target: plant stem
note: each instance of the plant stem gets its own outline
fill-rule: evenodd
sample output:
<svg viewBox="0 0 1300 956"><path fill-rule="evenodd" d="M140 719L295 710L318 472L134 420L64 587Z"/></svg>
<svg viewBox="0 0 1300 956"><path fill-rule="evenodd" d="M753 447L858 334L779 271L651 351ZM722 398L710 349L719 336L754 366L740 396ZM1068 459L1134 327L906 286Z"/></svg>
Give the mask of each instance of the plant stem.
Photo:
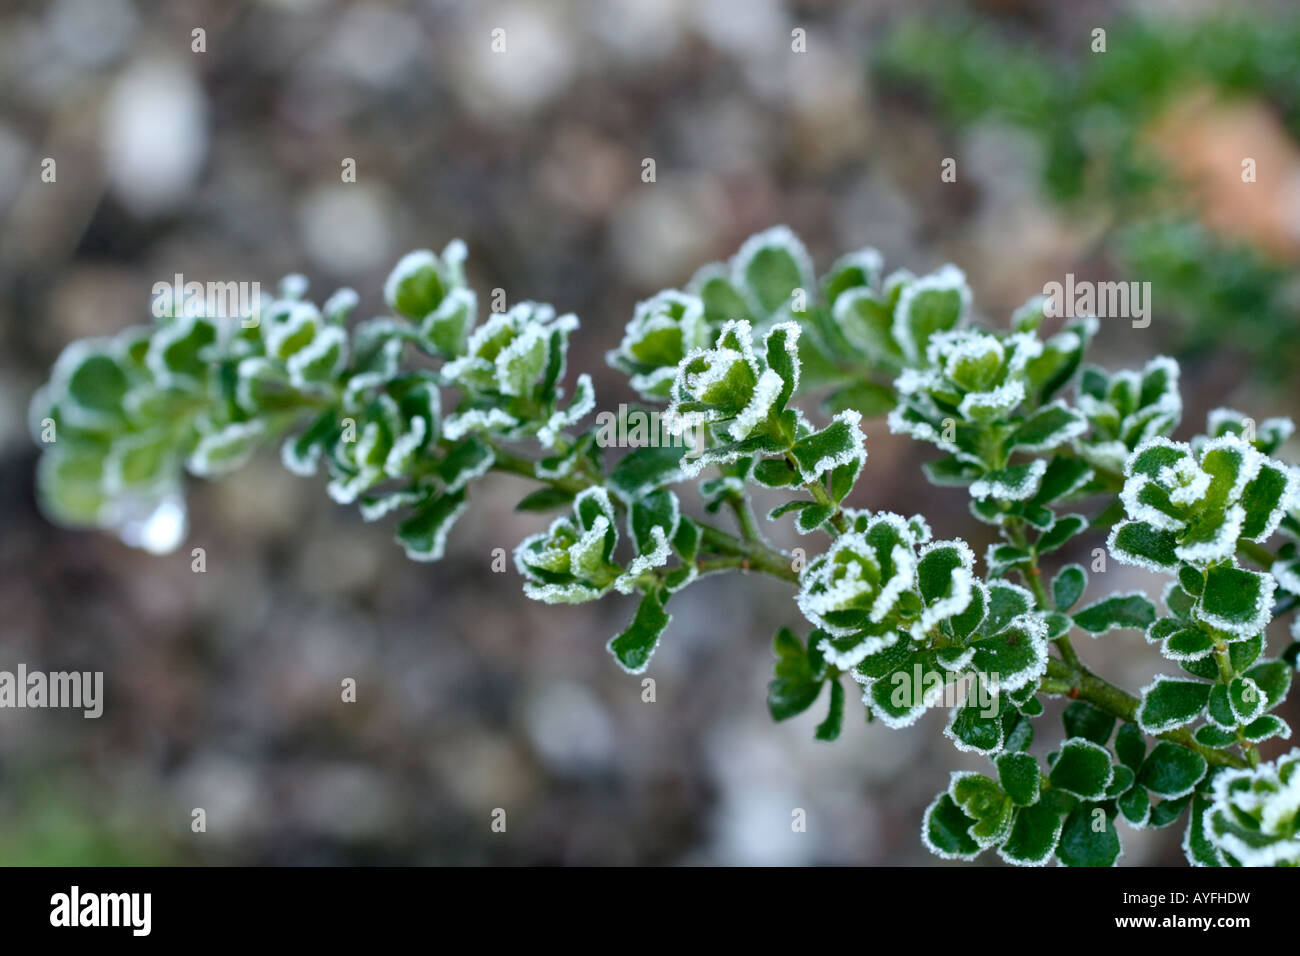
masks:
<svg viewBox="0 0 1300 956"><path fill-rule="evenodd" d="M1261 545L1256 542L1243 539L1239 539L1237 545L1238 550L1267 571L1276 561L1276 557Z"/></svg>
<svg viewBox="0 0 1300 956"><path fill-rule="evenodd" d="M1043 582L1036 549L1029 548L1031 557L1028 566L1021 569L1021 573L1033 595L1040 610L1052 611ZM1081 663L1067 633L1054 641L1064 661L1075 668L1082 668ZM1015 543L1022 548L1027 546L1023 520L1017 525L1014 535Z"/></svg>
<svg viewBox="0 0 1300 956"><path fill-rule="evenodd" d="M1081 666L1072 667L1063 661L1048 660L1048 679L1054 682L1063 681L1069 685L1071 691L1067 696L1086 701L1114 717L1135 724L1139 699ZM1158 735L1160 739L1179 744L1198 753L1213 766L1247 767L1247 761L1231 753L1201 745L1185 727Z"/></svg>
<svg viewBox="0 0 1300 956"><path fill-rule="evenodd" d="M756 537L754 540L742 539L697 519L692 518L701 531L701 548L715 555L739 559L733 566L765 573L792 583L797 583L799 577L789 557L769 547ZM573 474L558 478L544 478L537 475L534 461L495 446L496 459L493 470L514 474L575 494L598 483L589 478ZM721 569L722 565L710 566L708 570Z"/></svg>
<svg viewBox="0 0 1300 956"><path fill-rule="evenodd" d="M832 499L820 480L813 480L802 485L819 505L831 508L831 513L828 520L837 533L842 534L848 530L848 522L840 511L839 507ZM791 453L787 452L786 459L793 470L798 471L798 465Z"/></svg>
<svg viewBox="0 0 1300 956"><path fill-rule="evenodd" d="M762 537L754 517L752 509L747 498L739 496L730 496L727 500L729 506L735 516L743 538L748 541L755 542L760 542Z"/></svg>
<svg viewBox="0 0 1300 956"><path fill-rule="evenodd" d="M799 577L789 557L757 541L743 540L712 526L697 521L701 534L701 548L715 554L736 556L746 560L740 567L744 569L762 572L792 583L798 583Z"/></svg>

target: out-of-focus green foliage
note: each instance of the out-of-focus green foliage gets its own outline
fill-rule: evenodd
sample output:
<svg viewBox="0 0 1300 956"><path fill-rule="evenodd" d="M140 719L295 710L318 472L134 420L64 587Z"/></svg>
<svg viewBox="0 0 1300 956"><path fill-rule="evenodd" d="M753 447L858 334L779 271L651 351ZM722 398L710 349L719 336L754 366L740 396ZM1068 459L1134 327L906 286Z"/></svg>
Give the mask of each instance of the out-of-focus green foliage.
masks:
<svg viewBox="0 0 1300 956"><path fill-rule="evenodd" d="M1188 345L1194 348L1221 342L1225 331L1267 371L1278 375L1294 361L1295 350L1279 342L1278 329L1300 327L1300 310L1290 269L1250 242L1218 235L1199 221L1193 199L1143 140L1144 129L1181 95L1205 87L1228 99L1241 96L1265 103L1293 138L1300 140L1300 14L1252 10L1248 15L1227 14L1187 21L1129 19L1106 27L1106 52L1090 52L1088 35L1081 36L1078 56L1066 62L1041 48L1015 42L991 26L967 19L905 21L888 34L873 55L873 68L886 87L925 95L945 118L961 126L992 119L1027 131L1042 148L1041 189L1057 203L1105 212L1112 222L1109 251L1126 272L1160 289L1161 306L1187 319Z"/></svg>

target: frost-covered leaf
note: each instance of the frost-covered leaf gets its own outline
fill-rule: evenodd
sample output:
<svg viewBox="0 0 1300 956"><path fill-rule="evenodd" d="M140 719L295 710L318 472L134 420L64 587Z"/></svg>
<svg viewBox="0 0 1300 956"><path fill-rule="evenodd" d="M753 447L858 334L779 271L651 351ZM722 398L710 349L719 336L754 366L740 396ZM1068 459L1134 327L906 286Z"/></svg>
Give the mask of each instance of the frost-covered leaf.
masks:
<svg viewBox="0 0 1300 956"><path fill-rule="evenodd" d="M770 713L774 721L783 721L807 710L819 696L824 679L824 667L820 666L820 655L814 650L807 650L795 635L785 627L777 632L772 646L776 657L774 680L769 683L767 700Z"/></svg>
<svg viewBox="0 0 1300 956"><path fill-rule="evenodd" d="M1027 464L1011 466L988 473L970 486L971 496L977 498L993 498L999 501L1021 501L1031 498L1038 492L1041 480L1046 469L1046 463L1039 458Z"/></svg>
<svg viewBox="0 0 1300 956"><path fill-rule="evenodd" d="M1081 565L1073 564L1062 567L1050 584L1054 606L1061 612L1068 612L1078 601L1082 596L1087 586L1087 573Z"/></svg>
<svg viewBox="0 0 1300 956"><path fill-rule="evenodd" d="M1216 565L1207 571L1204 589L1194 611L1196 618L1213 627L1241 637L1248 637L1261 631L1272 617L1272 601L1276 583L1272 576L1225 565Z"/></svg>
<svg viewBox="0 0 1300 956"><path fill-rule="evenodd" d="M1058 518L1053 525L1040 536L1035 544L1035 550L1041 555L1050 553L1060 549L1074 537L1088 529L1088 522L1085 517L1075 514L1068 514Z"/></svg>
<svg viewBox="0 0 1300 956"><path fill-rule="evenodd" d="M256 419L248 422L232 423L201 436L187 462L187 468L194 474L206 477L217 477L228 473L244 465L257 448L265 434L267 424L263 421Z"/></svg>
<svg viewBox="0 0 1300 956"><path fill-rule="evenodd" d="M1110 816L1100 808L1087 803L1080 803L1066 818L1058 843L1056 854L1062 864L1072 867L1107 867L1115 865L1122 852L1120 841Z"/></svg>
<svg viewBox="0 0 1300 956"><path fill-rule="evenodd" d="M984 849L970 835L970 828L976 821L964 813L946 790L939 794L927 808L923 817L922 830L922 840L931 853L944 859L972 860Z"/></svg>
<svg viewBox="0 0 1300 956"><path fill-rule="evenodd" d="M1112 557L1121 563L1156 571L1169 571L1178 565L1178 557L1176 552L1177 540L1172 532L1141 521L1123 521L1113 527L1107 542L1107 548Z"/></svg>
<svg viewBox="0 0 1300 956"><path fill-rule="evenodd" d="M1158 741L1144 761L1137 775L1138 782L1154 794L1166 799L1178 799L1192 792L1207 772L1207 764L1204 757L1190 749L1167 741Z"/></svg>
<svg viewBox="0 0 1300 956"><path fill-rule="evenodd" d="M400 524L397 530L397 540L404 548L408 558L418 561L439 561L445 553L446 536L466 506L464 491L436 496L417 508L414 513Z"/></svg>
<svg viewBox="0 0 1300 956"><path fill-rule="evenodd" d="M621 667L630 674L640 674L646 670L663 632L673 618L665 609L657 591L652 589L643 596L631 623L626 630L609 641L607 648Z"/></svg>
<svg viewBox="0 0 1300 956"><path fill-rule="evenodd" d="M1008 837L998 849L999 856L1005 861L1014 865L1031 866L1041 866L1049 862L1055 852L1063 830L1063 821L1056 809L1040 804L1019 808Z"/></svg>
<svg viewBox="0 0 1300 956"><path fill-rule="evenodd" d="M1092 604L1075 613L1073 618L1076 625L1095 636L1117 629L1130 628L1145 630L1155 620L1155 608L1140 591L1127 594L1110 596Z"/></svg>
<svg viewBox="0 0 1300 956"><path fill-rule="evenodd" d="M1057 448L1077 438L1087 430L1087 422L1079 413L1060 402L1055 402L1038 409L1022 422L1011 437L1012 448L1025 452L1038 453Z"/></svg>
<svg viewBox="0 0 1300 956"><path fill-rule="evenodd" d="M1104 747L1084 738L1071 738L1064 742L1048 774L1052 786L1085 800L1095 800L1103 796L1111 782L1113 772L1109 754Z"/></svg>
<svg viewBox="0 0 1300 956"><path fill-rule="evenodd" d="M860 429L861 415L852 409L838 413L831 424L825 428L799 439L791 448L791 453L798 464L801 478L804 482L816 481L831 470L851 462L860 462L866 457L865 438Z"/></svg>
<svg viewBox="0 0 1300 956"><path fill-rule="evenodd" d="M830 681L830 701L827 715L823 722L819 724L814 733L815 739L827 742L831 742L838 739L842 728L845 702L844 686L836 679Z"/></svg>
<svg viewBox="0 0 1300 956"><path fill-rule="evenodd" d="M963 321L970 307L971 294L964 275L958 268L949 264L934 273L911 282L902 291L894 312L892 335L909 361L917 362L924 356L931 337L936 333L954 329Z"/></svg>
<svg viewBox="0 0 1300 956"><path fill-rule="evenodd" d="M777 226L748 238L732 261L732 276L734 284L746 294L748 302L762 315L771 315L790 303L794 290L803 289L810 297L814 286L812 262L802 243L788 227Z"/></svg>
<svg viewBox="0 0 1300 956"><path fill-rule="evenodd" d="M1005 753L997 757L996 763L1001 787L1014 802L1022 807L1034 804L1038 801L1041 784L1041 775L1037 759L1026 753Z"/></svg>
<svg viewBox="0 0 1300 956"><path fill-rule="evenodd" d="M1145 755L1145 742L1141 733L1134 724L1124 723L1116 734L1115 743L1115 752L1122 764L1134 771L1139 769Z"/></svg>
<svg viewBox="0 0 1300 956"><path fill-rule="evenodd" d="M1197 681L1180 680L1157 674L1155 681L1143 689L1137 717L1143 731L1152 735L1158 735L1193 722L1205 711L1210 695L1211 685Z"/></svg>

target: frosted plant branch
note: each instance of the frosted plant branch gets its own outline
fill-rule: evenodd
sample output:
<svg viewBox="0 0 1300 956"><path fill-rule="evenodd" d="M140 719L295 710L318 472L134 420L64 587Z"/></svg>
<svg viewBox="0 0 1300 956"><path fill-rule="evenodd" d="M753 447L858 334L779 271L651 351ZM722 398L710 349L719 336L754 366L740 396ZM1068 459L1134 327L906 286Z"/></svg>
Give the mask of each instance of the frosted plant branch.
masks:
<svg viewBox="0 0 1300 956"><path fill-rule="evenodd" d="M1183 825L1186 856L1195 865L1295 862L1296 752L1269 763L1260 754L1292 733L1275 711L1288 692L1300 642L1269 657L1268 626L1300 601L1300 476L1276 455L1292 425L1219 408L1188 442L1172 438L1182 419L1178 363L1160 356L1139 369L1109 372L1085 362L1096 319L1050 324L1039 299L1020 307L1003 330L977 325L966 277L953 265L917 278L867 248L839 258L820 278L800 240L781 226L750 238L729 262L704 266L688 284L640 303L608 360L646 405L599 413L592 376L566 369L578 317L532 301L481 317L466 278L464 244L404 256L383 287L389 316L353 323L359 295L344 289L317 306L295 276L241 317L218 318L175 305L151 325L68 347L31 405L32 433L43 446L38 485L43 508L60 523L114 530L129 543L165 553L185 536L184 474L219 478L274 441L294 474L325 473L328 495L371 520L395 520L397 541L415 561L442 559L455 524L490 472L511 474L535 485L516 508L552 515L513 549L526 596L547 603L588 603L614 593L638 597L630 624L606 644L618 665L633 674L651 667L677 594L707 574L752 570L789 582L806 627L778 629L768 707L778 721L809 710L827 688L828 712L814 733L824 741L841 735L847 686L857 687L866 720L903 728L942 704L954 746L989 758L993 774L957 773L924 814L922 839L938 856L969 859L990 848L1011 864L1114 865L1122 851L1118 822L1133 828ZM884 418L890 429L938 448L925 477L963 497L993 540L981 557L961 538L937 538L925 517L867 510L865 420ZM1116 641L1127 630L1158 646L1170 669L1133 695L1083 666L1071 635ZM1156 571L1168 580L1158 602L1139 592L1084 596L1109 560ZM788 554L767 545L751 508L757 488L777 496L768 521L791 520L804 545ZM1066 697L1063 738L1044 764L1028 752L1047 698ZM653 442L631 441L607 463L609 436L632 435L649 415L667 426ZM1093 570L1052 556L1090 545ZM733 534L710 517L725 510L736 522Z"/></svg>

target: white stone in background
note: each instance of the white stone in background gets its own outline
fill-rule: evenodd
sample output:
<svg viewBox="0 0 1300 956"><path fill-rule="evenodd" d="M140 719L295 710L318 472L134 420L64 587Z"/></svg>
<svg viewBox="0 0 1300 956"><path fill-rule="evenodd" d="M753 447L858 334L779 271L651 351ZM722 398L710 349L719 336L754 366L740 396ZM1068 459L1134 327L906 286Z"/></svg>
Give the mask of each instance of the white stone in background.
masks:
<svg viewBox="0 0 1300 956"><path fill-rule="evenodd" d="M395 216L388 190L380 186L359 182L324 185L313 188L301 199L298 216L300 238L308 255L319 268L338 274L353 274L387 264L392 258L392 237L389 224Z"/></svg>
<svg viewBox="0 0 1300 956"><path fill-rule="evenodd" d="M641 0L602 0L593 5L589 22L596 39L614 68L649 66L669 57L680 47L693 3L688 0L660 0L651 4Z"/></svg>
<svg viewBox="0 0 1300 956"><path fill-rule="evenodd" d="M129 47L136 34L138 21L135 10L128 0L55 0L46 10L45 25L52 54L65 58L75 65L92 68L101 67L118 59Z"/></svg>
<svg viewBox="0 0 1300 956"><path fill-rule="evenodd" d="M714 0L694 5L697 31L713 46L741 60L767 59L774 50L784 55L790 52L790 38L786 23L786 17L779 0Z"/></svg>
<svg viewBox="0 0 1300 956"><path fill-rule="evenodd" d="M337 25L323 51L323 60L347 75L378 89L396 89L401 87L408 69L426 48L426 39L417 20L395 9L374 5L361 5L347 8L336 19Z"/></svg>
<svg viewBox="0 0 1300 956"><path fill-rule="evenodd" d="M500 123L534 111L557 97L569 86L584 52L562 8L516 3L477 5L471 16L455 25L455 36L439 37L454 60L446 69L446 80L460 99L483 120ZM504 29L505 52L492 52L493 30Z"/></svg>
<svg viewBox="0 0 1300 956"><path fill-rule="evenodd" d="M107 177L116 196L134 213L142 218L160 215L187 201L201 172L208 150L206 96L190 66L175 59L146 59L133 64L116 80L104 106L102 148Z"/></svg>
<svg viewBox="0 0 1300 956"><path fill-rule="evenodd" d="M606 708L585 686L574 682L561 680L549 683L532 692L525 706L525 726L534 745L546 763L558 769L578 772L606 766L612 758L615 737Z"/></svg>

